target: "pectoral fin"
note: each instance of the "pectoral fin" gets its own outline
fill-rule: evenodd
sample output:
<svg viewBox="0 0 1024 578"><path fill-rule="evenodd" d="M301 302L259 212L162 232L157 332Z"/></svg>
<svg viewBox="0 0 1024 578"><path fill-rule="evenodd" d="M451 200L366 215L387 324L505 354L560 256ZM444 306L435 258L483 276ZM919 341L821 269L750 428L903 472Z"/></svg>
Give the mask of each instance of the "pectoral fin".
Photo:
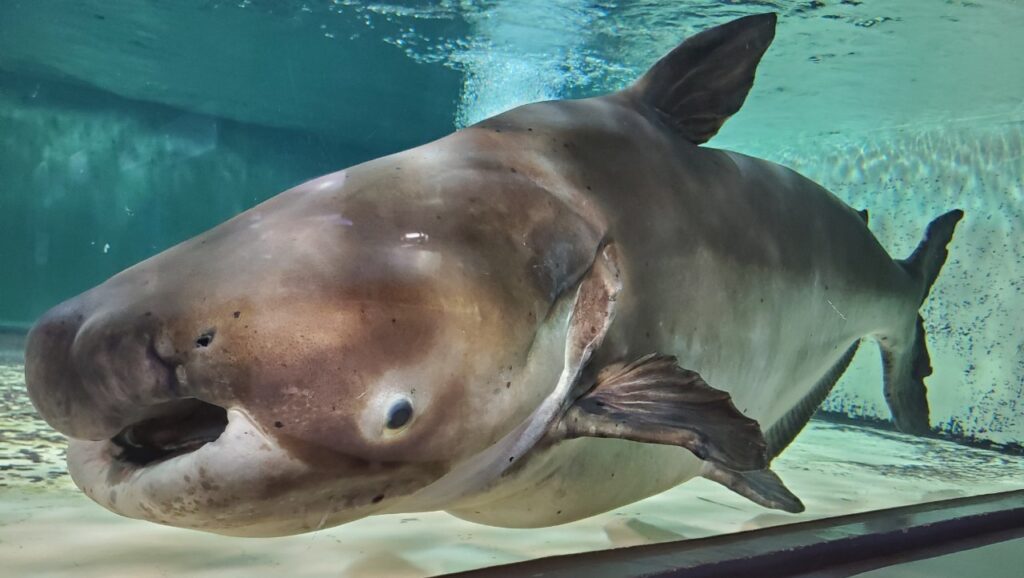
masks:
<svg viewBox="0 0 1024 578"><path fill-rule="evenodd" d="M577 400L557 426L564 438L593 437L618 438L640 442L674 445L686 448L700 458L718 463L734 471L763 470L768 464L765 439L756 421L746 417L734 406L728 393L710 387L697 373L679 367L674 357L650 355L631 363L610 365L600 372L594 386Z"/></svg>
<svg viewBox="0 0 1024 578"><path fill-rule="evenodd" d="M804 511L804 506L800 499L791 492L774 472L769 469L745 472L739 472L713 462L705 462L701 475L705 478L720 484L748 499L762 506L792 513L799 513Z"/></svg>

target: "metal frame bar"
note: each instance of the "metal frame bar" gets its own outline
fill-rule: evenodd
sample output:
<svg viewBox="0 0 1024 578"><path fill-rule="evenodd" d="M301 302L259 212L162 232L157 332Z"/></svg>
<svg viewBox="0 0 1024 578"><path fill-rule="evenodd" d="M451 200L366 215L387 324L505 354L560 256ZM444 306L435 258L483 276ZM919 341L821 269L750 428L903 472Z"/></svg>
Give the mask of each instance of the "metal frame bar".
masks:
<svg viewBox="0 0 1024 578"><path fill-rule="evenodd" d="M899 563L922 559L1024 537L1024 490L949 500L875 511L699 539L551 557L448 575L463 578L509 578L519 576L534 578L685 578L741 576L774 577L843 577Z"/></svg>

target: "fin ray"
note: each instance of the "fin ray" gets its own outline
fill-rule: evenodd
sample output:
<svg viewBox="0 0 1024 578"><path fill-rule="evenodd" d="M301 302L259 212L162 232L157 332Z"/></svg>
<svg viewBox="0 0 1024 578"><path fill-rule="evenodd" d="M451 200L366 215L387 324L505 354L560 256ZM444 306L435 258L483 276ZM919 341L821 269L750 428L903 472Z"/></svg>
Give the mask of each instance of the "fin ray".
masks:
<svg viewBox="0 0 1024 578"><path fill-rule="evenodd" d="M610 365L600 372L595 385L575 402L560 423L564 437L600 437L626 439L639 442L675 445L686 448L702 459L719 462L737 471L759 470L767 466L766 445L758 423L742 414L733 404L728 393L711 387L697 373L679 367L674 356L649 355L631 363Z"/></svg>

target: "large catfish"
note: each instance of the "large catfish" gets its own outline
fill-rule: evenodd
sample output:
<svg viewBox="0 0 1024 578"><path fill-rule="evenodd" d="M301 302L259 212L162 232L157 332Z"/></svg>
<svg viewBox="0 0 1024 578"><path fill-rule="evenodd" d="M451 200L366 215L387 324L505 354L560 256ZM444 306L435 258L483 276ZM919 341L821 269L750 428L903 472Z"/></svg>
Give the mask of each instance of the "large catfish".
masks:
<svg viewBox="0 0 1024 578"><path fill-rule="evenodd" d="M595 98L538 103L514 109L426 145L304 183L136 266L49 311L33 328L27 348L27 381L32 400L48 423L71 438L68 459L73 480L97 503L126 516L225 534L259 536L301 533L380 513L444 510L474 522L513 527L547 526L592 516L703 475L767 507L799 512L803 506L768 466L802 428L867 336L881 344L887 398L897 427L916 434L930 429L923 378L931 373L919 309L944 262L959 210L934 220L919 248L906 260L891 260L859 213L816 184L783 166L702 145L739 109L753 83L756 66L774 36L776 17L770 14L743 18L690 37L626 90Z"/></svg>

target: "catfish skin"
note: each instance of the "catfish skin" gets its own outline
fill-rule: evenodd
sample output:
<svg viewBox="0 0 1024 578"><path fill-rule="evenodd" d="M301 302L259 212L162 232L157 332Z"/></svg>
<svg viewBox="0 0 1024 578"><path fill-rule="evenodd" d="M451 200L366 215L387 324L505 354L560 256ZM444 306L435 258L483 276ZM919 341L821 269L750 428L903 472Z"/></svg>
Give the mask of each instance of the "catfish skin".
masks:
<svg viewBox="0 0 1024 578"><path fill-rule="evenodd" d="M491 132L496 155L541 154L552 173L538 178L564 201L605 226L603 234L618 245L623 286L616 319L592 363L597 367L655 352L677 356L680 366L699 372L712 387L728 391L739 409L767 429L805 396L854 341L867 336L901 334L907 313L919 304L918 286L886 253L857 212L816 183L783 166L729 151L694 145L680 137L625 92L593 99L542 103L519 108L468 129ZM678 448L603 439L576 439L538 450L497 488L450 510L461 518L502 525L542 526L582 518L659 493L699 474L701 460Z"/></svg>

